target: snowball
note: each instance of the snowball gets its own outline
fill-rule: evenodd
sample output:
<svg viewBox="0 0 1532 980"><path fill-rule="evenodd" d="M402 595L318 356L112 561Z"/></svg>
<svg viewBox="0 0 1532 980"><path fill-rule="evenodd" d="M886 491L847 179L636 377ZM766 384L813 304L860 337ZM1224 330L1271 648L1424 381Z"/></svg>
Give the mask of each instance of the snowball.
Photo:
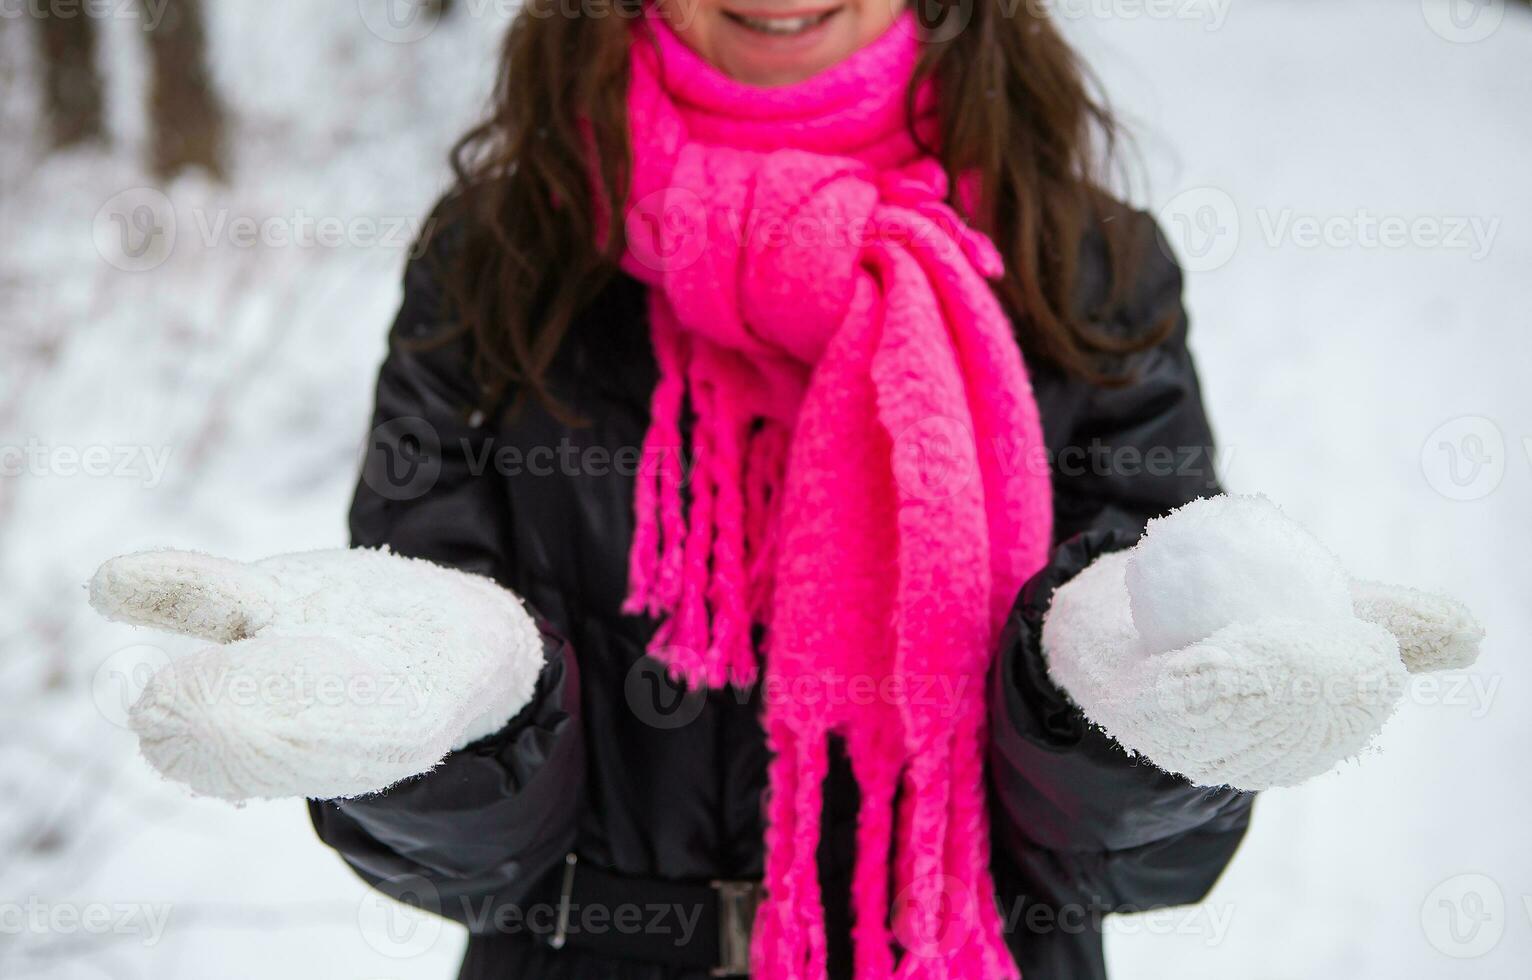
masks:
<svg viewBox="0 0 1532 980"><path fill-rule="evenodd" d="M1144 537L1131 553L1125 573L1132 617L1145 652L1167 652L1200 641L1228 624L1275 616L1317 621L1354 619L1348 576L1336 558L1307 530L1286 516L1266 496L1223 496L1197 500L1149 523Z"/></svg>

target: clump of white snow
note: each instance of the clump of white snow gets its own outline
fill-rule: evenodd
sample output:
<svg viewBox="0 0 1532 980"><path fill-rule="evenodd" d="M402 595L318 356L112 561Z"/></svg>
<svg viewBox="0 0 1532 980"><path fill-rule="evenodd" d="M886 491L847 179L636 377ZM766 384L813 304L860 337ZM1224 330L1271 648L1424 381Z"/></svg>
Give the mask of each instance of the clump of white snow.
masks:
<svg viewBox="0 0 1532 980"><path fill-rule="evenodd" d="M1271 617L1318 621L1354 619L1347 572L1320 541L1263 495L1223 495L1196 500L1149 524L1145 535L1128 560L1125 575L1133 618L1144 653L1173 651L1204 639L1228 625Z"/></svg>

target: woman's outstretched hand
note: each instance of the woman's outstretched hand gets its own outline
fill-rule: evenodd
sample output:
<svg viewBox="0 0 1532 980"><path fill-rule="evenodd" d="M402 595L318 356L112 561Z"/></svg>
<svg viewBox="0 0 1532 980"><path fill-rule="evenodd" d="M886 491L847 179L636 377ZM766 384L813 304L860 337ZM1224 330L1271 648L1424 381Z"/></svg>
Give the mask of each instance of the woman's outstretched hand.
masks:
<svg viewBox="0 0 1532 980"><path fill-rule="evenodd" d="M1263 497L1222 496L1193 502L1150 524L1137 547L1100 558L1056 592L1044 624L1043 648L1051 676L1092 720L1132 751L1196 783L1254 790L1298 784L1365 750L1402 698L1409 673L1467 667L1476 659L1483 630L1464 606L1448 598L1394 586L1352 580L1320 543Z"/></svg>
<svg viewBox="0 0 1532 980"><path fill-rule="evenodd" d="M383 551L329 550L279 556L249 564L189 552L157 550L115 558L102 565L89 584L90 604L107 618L205 639L215 644L170 664L154 675L128 715L144 757L161 773L200 794L231 800L291 797L336 798L373 792L434 767L448 752L498 730L531 700L544 657L540 631L518 598L488 579Z"/></svg>

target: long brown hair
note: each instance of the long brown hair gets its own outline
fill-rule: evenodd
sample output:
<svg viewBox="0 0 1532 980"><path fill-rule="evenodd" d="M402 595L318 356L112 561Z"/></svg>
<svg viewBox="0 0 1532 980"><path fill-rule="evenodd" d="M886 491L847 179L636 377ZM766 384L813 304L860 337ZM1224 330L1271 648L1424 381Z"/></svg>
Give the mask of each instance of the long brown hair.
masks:
<svg viewBox="0 0 1532 980"><path fill-rule="evenodd" d="M597 242L597 214L621 214L630 165L626 115L629 25L647 0L606 0L583 15L569 10L570 0L528 0L508 31L490 114L457 144L451 158L458 184L446 217L464 233L446 274L456 330L474 335L475 375L489 405L503 404L507 390L534 396L564 415L549 386L548 371L580 309L615 275L622 246L620 220L603 249ZM1008 272L995 291L1012 316L1026 359L1098 383L1114 383L1114 357L1156 342L1169 324L1136 338L1109 334L1090 325L1091 312L1076 309L1075 283L1082 238L1094 224L1106 239L1113 268L1129 254L1122 221L1114 221L1103 174L1119 136L1111 114L1094 95L1086 69L1038 4L1023 0L913 0L927 43L907 102L919 81L935 77L940 107L939 146L931 149L951 175L978 172L984 213L969 216L996 241ZM600 179L593 187L582 119L589 121ZM1119 293L1124 275L1111 276Z"/></svg>

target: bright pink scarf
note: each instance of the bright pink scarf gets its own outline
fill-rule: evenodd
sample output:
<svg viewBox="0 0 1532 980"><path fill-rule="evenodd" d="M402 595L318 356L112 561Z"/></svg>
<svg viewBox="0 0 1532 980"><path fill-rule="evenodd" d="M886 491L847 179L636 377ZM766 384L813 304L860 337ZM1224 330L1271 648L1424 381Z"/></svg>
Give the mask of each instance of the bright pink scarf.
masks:
<svg viewBox="0 0 1532 980"><path fill-rule="evenodd" d="M830 734L843 736L861 796L853 892L856 977L1015 978L993 900L983 775L986 723L985 678L1000 625L1024 579L1043 564L1049 544L1051 505L1038 413L1011 326L985 281L1002 274L1000 255L946 204L947 180L939 162L921 153L907 130L906 93L919 52L918 28L909 14L882 38L826 72L788 88L760 89L732 81L704 62L654 14L636 26L631 54L629 118L634 164L624 267L651 287L651 332L660 369L644 459L665 461L639 478L627 609L664 619L650 652L690 685L748 687L758 680L753 627L764 626L764 721L773 755L767 804L766 902L755 920L754 975L771 980L825 975L825 930L815 859ZM927 84L916 102L923 140L933 137L934 92ZM689 482L681 465L683 413L692 413Z"/></svg>

